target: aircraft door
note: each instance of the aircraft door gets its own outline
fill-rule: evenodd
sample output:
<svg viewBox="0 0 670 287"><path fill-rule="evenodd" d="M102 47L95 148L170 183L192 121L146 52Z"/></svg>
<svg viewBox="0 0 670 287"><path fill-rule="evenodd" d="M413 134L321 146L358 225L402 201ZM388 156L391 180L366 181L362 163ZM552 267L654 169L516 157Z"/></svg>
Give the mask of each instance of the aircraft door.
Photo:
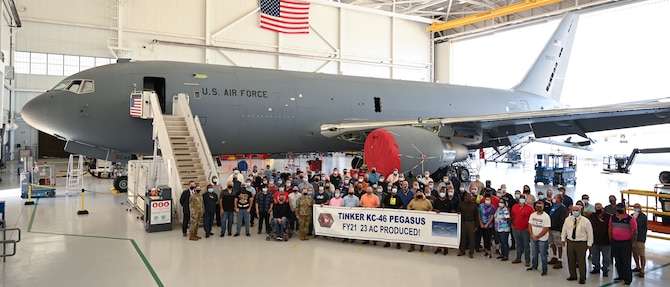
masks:
<svg viewBox="0 0 670 287"><path fill-rule="evenodd" d="M143 86L143 91L155 91L157 95L159 100L162 113L165 114L166 112L166 83L165 78L157 77L144 77Z"/></svg>

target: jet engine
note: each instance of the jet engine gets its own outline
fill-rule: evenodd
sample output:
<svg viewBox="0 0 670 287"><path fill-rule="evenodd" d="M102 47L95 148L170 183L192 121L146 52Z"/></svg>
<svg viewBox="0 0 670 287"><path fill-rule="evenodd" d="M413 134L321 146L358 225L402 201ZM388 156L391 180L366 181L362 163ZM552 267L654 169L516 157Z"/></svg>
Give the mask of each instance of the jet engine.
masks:
<svg viewBox="0 0 670 287"><path fill-rule="evenodd" d="M433 172L454 162L464 160L468 157L468 150L465 146L450 141L440 137L430 130L423 128L403 126L399 127L387 127L374 130L367 136L364 147L365 162L369 168L376 167L377 171L384 175L391 174L396 167L402 173L410 171L417 175L426 170Z"/></svg>

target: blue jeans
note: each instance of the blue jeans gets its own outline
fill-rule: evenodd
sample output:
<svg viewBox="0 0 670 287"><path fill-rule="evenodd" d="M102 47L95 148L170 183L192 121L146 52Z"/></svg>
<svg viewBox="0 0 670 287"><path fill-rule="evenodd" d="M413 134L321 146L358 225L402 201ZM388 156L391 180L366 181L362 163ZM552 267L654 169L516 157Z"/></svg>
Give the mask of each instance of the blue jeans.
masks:
<svg viewBox="0 0 670 287"><path fill-rule="evenodd" d="M501 252L501 256L506 259L510 258L509 257L509 238L510 232L497 232L498 240L500 243Z"/></svg>
<svg viewBox="0 0 670 287"><path fill-rule="evenodd" d="M540 241L542 240L532 241L531 239L532 250L533 248L532 267L530 268L537 269L538 267L538 254L541 259L542 265L542 273L546 273L548 268L547 264L548 246L548 241Z"/></svg>
<svg viewBox="0 0 670 287"><path fill-rule="evenodd" d="M245 225L245 228L246 234L249 234L250 224L250 216L249 212L245 209L240 209L238 213L237 222L237 227L236 234L240 234L242 223L246 224Z"/></svg>
<svg viewBox="0 0 670 287"><path fill-rule="evenodd" d="M234 216L234 212L232 211L224 211L223 215L222 216L221 231L221 235L224 235L227 228L228 235L232 234L232 229Z"/></svg>
<svg viewBox="0 0 670 287"><path fill-rule="evenodd" d="M593 244L591 248L592 263L594 270L601 270L605 273L609 273L609 268L612 261L611 256L611 245L603 245ZM601 269L600 258L601 252L603 256L602 265L602 269Z"/></svg>
<svg viewBox="0 0 670 287"><path fill-rule="evenodd" d="M288 219L284 217L285 218L274 218L272 222L273 222L274 229L277 233L277 236L284 238L284 231L287 225L289 220ZM281 219L281 223L279 222Z"/></svg>
<svg viewBox="0 0 670 287"><path fill-rule="evenodd" d="M528 230L522 230L512 229L513 236L515 239L517 247L516 254L516 260L521 260L521 254L523 253L525 258L525 262L528 263L531 261L530 254L530 245L529 247L530 236Z"/></svg>

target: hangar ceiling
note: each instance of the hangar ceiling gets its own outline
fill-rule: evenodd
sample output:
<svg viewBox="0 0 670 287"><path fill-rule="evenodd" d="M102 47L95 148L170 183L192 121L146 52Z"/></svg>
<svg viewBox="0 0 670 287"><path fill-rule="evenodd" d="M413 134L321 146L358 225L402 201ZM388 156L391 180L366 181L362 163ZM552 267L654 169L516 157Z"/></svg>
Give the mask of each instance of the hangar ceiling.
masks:
<svg viewBox="0 0 670 287"><path fill-rule="evenodd" d="M428 18L437 22L446 22L460 19L465 17L478 18L473 21L443 30L434 32L435 41L440 42L461 37L474 35L503 27L508 27L540 21L571 11L591 11L636 2L641 2L642 0L552 0L444 0L334 0L339 2L391 12ZM487 18L491 10L508 10L511 14L503 15L482 21L478 21L480 17ZM532 9L533 4L547 4Z"/></svg>

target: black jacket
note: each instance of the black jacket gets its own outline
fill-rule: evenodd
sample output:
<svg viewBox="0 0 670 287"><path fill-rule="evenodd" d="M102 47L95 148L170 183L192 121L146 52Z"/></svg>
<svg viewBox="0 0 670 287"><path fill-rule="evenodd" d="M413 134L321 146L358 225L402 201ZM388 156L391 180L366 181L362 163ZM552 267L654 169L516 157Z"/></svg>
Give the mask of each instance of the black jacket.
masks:
<svg viewBox="0 0 670 287"><path fill-rule="evenodd" d="M189 204L190 190L189 191L188 189L183 191L180 197L180 203L183 208L183 213L186 214L190 214Z"/></svg>

